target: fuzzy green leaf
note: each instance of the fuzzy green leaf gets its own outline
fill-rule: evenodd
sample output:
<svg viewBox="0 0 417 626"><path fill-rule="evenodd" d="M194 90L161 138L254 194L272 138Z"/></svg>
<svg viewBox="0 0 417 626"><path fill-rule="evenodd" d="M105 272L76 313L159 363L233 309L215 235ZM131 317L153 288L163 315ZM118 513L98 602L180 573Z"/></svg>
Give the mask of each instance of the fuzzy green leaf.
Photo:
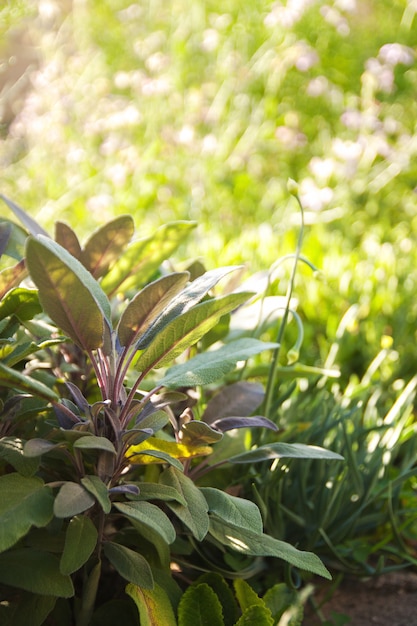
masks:
<svg viewBox="0 0 417 626"><path fill-rule="evenodd" d="M140 523L150 527L154 530L169 544L173 543L176 537L176 530L167 516L159 507L148 502L136 501L126 503L116 502L115 501L114 506L119 512L140 522Z"/></svg>
<svg viewBox="0 0 417 626"><path fill-rule="evenodd" d="M211 384L234 369L238 361L245 361L249 358L266 350L272 350L277 348L278 344L270 342L264 342L250 338L244 338L223 346L217 350L205 352L194 357L186 362L173 366L160 381L164 386L171 387L191 386Z"/></svg>
<svg viewBox="0 0 417 626"><path fill-rule="evenodd" d="M209 487L207 488L199 488L207 501L210 513L214 513L220 518L236 526L245 528L256 533L263 533L263 524L260 512L256 504L248 500L231 495L218 489Z"/></svg>
<svg viewBox="0 0 417 626"><path fill-rule="evenodd" d="M82 450L100 450L108 452L116 455L116 451L111 441L104 437L90 435L77 439L74 443L74 448Z"/></svg>
<svg viewBox="0 0 417 626"><path fill-rule="evenodd" d="M13 613L12 622L13 626L36 626L41 626L46 623L46 619L53 609L58 598L48 595L37 595L27 592L23 592L19 594L19 603ZM8 621L4 623L7 625L11 626Z"/></svg>
<svg viewBox="0 0 417 626"><path fill-rule="evenodd" d="M87 561L91 555L97 543L98 533L96 528L91 520L86 516L76 516L70 520L66 533L64 549L60 561L60 570L63 575L71 574L81 568Z"/></svg>
<svg viewBox="0 0 417 626"><path fill-rule="evenodd" d="M38 295L36 290L19 287L9 291L1 301L0 304L0 320L11 315L15 315L20 321L31 320L36 315L42 311L42 307L40 305Z"/></svg>
<svg viewBox="0 0 417 626"><path fill-rule="evenodd" d="M26 548L13 550L0 554L0 582L7 585L28 591L35 594L68 598L74 596L74 590L71 579L68 575L63 575L59 569L59 561L57 557L47 552Z"/></svg>
<svg viewBox="0 0 417 626"><path fill-rule="evenodd" d="M149 284L135 296L127 306L120 319L118 326L118 336L122 346L128 346L137 341L139 336L144 334L159 315L163 312L167 305L172 299L184 286L190 277L187 271L182 273L174 273L159 279Z"/></svg>
<svg viewBox="0 0 417 626"><path fill-rule="evenodd" d="M106 486L103 482L98 476L94 475L84 476L81 480L82 484L89 493L93 495L102 508L104 513L108 514L111 509L111 502L108 494L108 490Z"/></svg>
<svg viewBox="0 0 417 626"><path fill-rule="evenodd" d="M21 439L13 437L4 437L0 439L0 458L4 460L11 465L20 474L27 477L32 476L35 474L39 466L39 459L28 459L24 453L24 444Z"/></svg>
<svg viewBox="0 0 417 626"><path fill-rule="evenodd" d="M321 561L315 554L298 550L288 543L278 540L268 535L254 532L248 529L236 526L225 521L212 514L210 517L210 533L221 543L234 549L235 551L254 556L267 556L279 558L302 570L317 574L327 579L331 579L330 574Z"/></svg>
<svg viewBox="0 0 417 626"><path fill-rule="evenodd" d="M36 458L41 456L58 447L61 444L54 443L48 440L37 438L33 438L26 442L24 446L24 453L25 457L30 458Z"/></svg>
<svg viewBox="0 0 417 626"><path fill-rule="evenodd" d="M133 237L134 231L134 223L131 215L123 215L114 219L98 229L87 241L82 252L81 261L96 279L104 275L108 269L121 255L124 249Z"/></svg>
<svg viewBox="0 0 417 626"><path fill-rule="evenodd" d="M177 502L167 502L167 505L186 526L190 529L194 536L198 541L202 541L206 535L209 527L208 506L206 500L200 491L195 485L192 480L171 466L161 474L160 481L161 483L175 488L183 497L187 503L186 507Z"/></svg>
<svg viewBox="0 0 417 626"><path fill-rule="evenodd" d="M114 294L118 291L125 292L131 289L137 289L147 283L152 277L165 259L169 258L189 233L195 227L195 223L178 221L161 226L152 236L131 243L120 258L103 278L101 284L104 291L110 295Z"/></svg>
<svg viewBox="0 0 417 626"><path fill-rule="evenodd" d="M56 497L54 503L54 513L57 518L68 518L83 512L93 506L96 500L93 497L84 487L77 483L68 481L63 484Z"/></svg>
<svg viewBox="0 0 417 626"><path fill-rule="evenodd" d="M136 500L152 500L171 501L175 501L185 506L187 505L183 495L178 492L175 488L158 483L150 483L142 482L138 484L140 491L139 495L134 498Z"/></svg>
<svg viewBox="0 0 417 626"><path fill-rule="evenodd" d="M317 446L302 444L294 444L281 442L268 444L244 453L231 457L228 462L235 464L246 463L251 463L282 458L299 458L310 459L333 460L344 460L344 457L339 454Z"/></svg>
<svg viewBox="0 0 417 626"><path fill-rule="evenodd" d="M14 369L8 367L0 362L0 387L5 387L12 388L49 401L58 401L59 398L53 390L41 382L29 376L25 375Z"/></svg>
<svg viewBox="0 0 417 626"><path fill-rule="evenodd" d="M150 566L144 557L131 549L119 544L111 542L106 542L103 547L104 553L116 570L124 579L133 584L145 589L153 589L154 583Z"/></svg>
<svg viewBox="0 0 417 626"><path fill-rule="evenodd" d="M187 348L193 345L211 328L215 325L221 316L237 307L249 298L251 294L245 292L241 292L206 301L194 307L168 323L155 338L149 346L139 357L136 366L139 370L143 371L168 365Z"/></svg>
<svg viewBox="0 0 417 626"><path fill-rule="evenodd" d="M26 260L31 277L38 288L40 301L46 312L57 325L61 329L80 346L87 350L98 348L103 344L104 328L104 318L111 320L110 304L100 286L79 261L58 244L47 238L41 236L37 239L29 238L26 247Z"/></svg>
<svg viewBox="0 0 417 626"><path fill-rule="evenodd" d="M128 584L126 588L126 593L132 598L136 605L139 612L141 626L176 626L176 621L173 609L169 599L164 589L155 583L154 588L151 590L142 588L136 585Z"/></svg>
<svg viewBox="0 0 417 626"><path fill-rule="evenodd" d="M224 626L221 604L216 594L210 586L205 583L190 586L185 592L181 599L178 609L178 626Z"/></svg>
<svg viewBox="0 0 417 626"><path fill-rule="evenodd" d="M20 539L26 535L32 526L43 527L49 523L53 516L53 499L51 491L39 478L31 477L24 477L17 474L8 474L0 477L0 553L12 546Z"/></svg>

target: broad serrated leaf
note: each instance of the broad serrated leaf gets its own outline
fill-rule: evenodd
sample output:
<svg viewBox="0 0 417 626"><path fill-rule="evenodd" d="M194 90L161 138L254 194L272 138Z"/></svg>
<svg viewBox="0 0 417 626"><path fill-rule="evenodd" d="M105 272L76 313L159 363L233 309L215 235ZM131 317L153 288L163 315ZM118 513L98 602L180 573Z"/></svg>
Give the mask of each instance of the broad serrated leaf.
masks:
<svg viewBox="0 0 417 626"><path fill-rule="evenodd" d="M194 536L198 541L202 541L207 534L209 526L208 505L206 500L200 491L195 485L191 479L171 466L163 472L160 477L160 483L173 487L177 491L182 495L188 506L184 506L176 502L167 502L167 505L186 526L190 529Z"/></svg>
<svg viewBox="0 0 417 626"><path fill-rule="evenodd" d="M141 626L177 626L174 612L169 599L164 589L155 583L154 588L151 590L142 588L136 585L129 583L125 591L133 600L139 612Z"/></svg>
<svg viewBox="0 0 417 626"><path fill-rule="evenodd" d="M104 544L103 549L105 555L117 571L124 579L133 584L145 589L154 589L154 582L150 566L144 557L136 552L125 546L112 542L108 542Z"/></svg>
<svg viewBox="0 0 417 626"><path fill-rule="evenodd" d="M108 514L111 509L111 501L110 501L108 489L101 479L95 475L88 475L81 478L81 483L89 493L93 495L102 508L104 513Z"/></svg>
<svg viewBox="0 0 417 626"><path fill-rule="evenodd" d="M241 579L233 580L233 585L235 592L240 608L243 614L248 608L255 606L260 606L266 608L264 601L260 598L254 590L245 580Z"/></svg>
<svg viewBox="0 0 417 626"><path fill-rule="evenodd" d="M234 369L238 361L245 361L249 358L266 350L272 350L277 348L278 344L270 342L269 343L249 338L245 338L223 346L216 350L205 352L196 356L184 363L176 365L169 369L160 382L165 386L170 387L193 386L210 384L223 377Z"/></svg>
<svg viewBox="0 0 417 626"><path fill-rule="evenodd" d="M33 476L36 472L39 466L39 459L30 459L25 456L24 451L24 443L20 438L12 437L4 437L0 439L0 458L9 463L20 475L28 477Z"/></svg>
<svg viewBox="0 0 417 626"><path fill-rule="evenodd" d="M35 594L68 598L74 596L74 589L70 577L61 573L59 569L59 561L57 557L47 552L28 548L13 550L0 554L0 582L10 586L25 590Z"/></svg>
<svg viewBox="0 0 417 626"><path fill-rule="evenodd" d="M58 493L55 499L53 508L55 516L59 518L68 518L83 512L93 506L95 502L94 498L81 484L69 481L63 484Z"/></svg>
<svg viewBox="0 0 417 626"><path fill-rule="evenodd" d="M242 527L257 533L263 533L263 524L260 512L256 504L248 500L234 496L215 488L199 488L208 503L209 512L215 514L220 518L236 526Z"/></svg>
<svg viewBox="0 0 417 626"><path fill-rule="evenodd" d="M238 552L255 556L267 556L279 558L302 570L305 570L331 580L331 577L328 571L321 561L315 554L298 550L288 543L278 540L266 534L254 532L246 528L238 527L219 518L215 514L210 514L210 533L221 543L229 547Z"/></svg>
<svg viewBox="0 0 417 626"><path fill-rule="evenodd" d="M36 315L42 311L42 307L40 305L38 295L36 290L19 287L9 291L1 301L0 304L0 319L3 319L8 316L15 315L20 321L31 320Z"/></svg>
<svg viewBox="0 0 417 626"><path fill-rule="evenodd" d="M201 420L210 424L214 421L225 417L234 416L248 417L262 404L265 396L265 392L263 386L259 383L244 381L239 382L223 387L208 403Z"/></svg>
<svg viewBox="0 0 417 626"><path fill-rule="evenodd" d="M174 527L167 516L159 507L148 502L134 501L125 503L121 502L115 502L114 507L125 516L130 517L154 530L169 544L173 543L176 537L176 532Z"/></svg>
<svg viewBox="0 0 417 626"><path fill-rule="evenodd" d="M252 626L256 624L256 626L274 626L274 620L272 619L271 612L266 607L258 606L253 606L245 610L245 611L236 623L236 626Z"/></svg>
<svg viewBox="0 0 417 626"><path fill-rule="evenodd" d="M235 464L244 463L251 463L282 458L290 458L332 460L344 460L344 457L339 454L317 446L302 444L279 442L265 445L247 452L231 457L228 462Z"/></svg>
<svg viewBox="0 0 417 626"><path fill-rule="evenodd" d="M195 223L179 221L163 225L150 237L132 242L126 249L120 258L103 278L101 283L103 290L111 296L118 291L125 292L131 289L137 290L148 282L159 268L163 261L168 259L194 227Z"/></svg>
<svg viewBox="0 0 417 626"><path fill-rule="evenodd" d="M173 298L184 286L190 277L187 271L182 273L174 273L163 277L149 284L133 298L124 311L120 319L117 330L119 341L122 346L129 346L138 340L139 336L144 334L159 315L163 312L167 305Z"/></svg>
<svg viewBox="0 0 417 626"><path fill-rule="evenodd" d="M60 561L60 572L65 575L70 574L80 569L87 561L93 552L97 543L98 533L96 528L91 520L86 516L76 516L70 520L66 532L64 549Z"/></svg>
<svg viewBox="0 0 417 626"><path fill-rule="evenodd" d="M110 304L100 286L79 261L58 244L47 238L40 237L36 239L30 237L26 246L26 261L31 277L38 289L40 301L46 312L57 325L61 329L82 348L89 350L102 346L104 334L104 323L111 318Z"/></svg>
<svg viewBox="0 0 417 626"><path fill-rule="evenodd" d="M46 487L41 479L33 477L24 477L18 474L8 474L0 477L0 552L5 551L26 535L32 526L40 528L46 526L51 520L53 516L53 497L50 489Z"/></svg>
<svg viewBox="0 0 417 626"><path fill-rule="evenodd" d="M49 401L58 401L58 396L50 387L37 380L5 365L0 362L0 386L12 388Z"/></svg>
<svg viewBox="0 0 417 626"><path fill-rule="evenodd" d="M169 364L189 347L193 345L211 328L215 325L221 316L237 307L249 298L251 294L241 292L202 302L167 324L140 356L136 364L137 368L142 371L165 366Z"/></svg>
<svg viewBox="0 0 417 626"><path fill-rule="evenodd" d="M199 584L190 586L183 595L179 604L178 611L178 626L224 626L222 607L217 595L209 585L204 582Z"/></svg>
<svg viewBox="0 0 417 626"><path fill-rule="evenodd" d="M201 301L214 286L224 277L230 273L240 268L237 266L228 266L208 271L203 275L197 278L175 297L145 334L143 335L138 343L138 349L143 349L148 346L155 337L171 321L189 310Z"/></svg>
<svg viewBox="0 0 417 626"><path fill-rule="evenodd" d="M300 599L299 594L296 589L291 588L284 583L279 583L268 589L263 598L265 604L270 610L275 623L279 622L280 619L285 611L291 607L294 613L294 615L287 626L301 626L302 622L303 610Z"/></svg>
<svg viewBox="0 0 417 626"><path fill-rule="evenodd" d="M96 279L104 275L109 268L122 254L124 249L132 239L134 232L134 223L131 215L122 215L109 222L93 233L86 243L82 252L81 261Z"/></svg>
<svg viewBox="0 0 417 626"><path fill-rule="evenodd" d="M108 452L112 454L117 454L114 446L110 440L106 438L93 435L90 435L76 440L73 447L82 450L100 450Z"/></svg>
<svg viewBox="0 0 417 626"><path fill-rule="evenodd" d="M215 572L207 572L199 577L195 584L207 583L211 587L216 594L221 604L224 622L224 626L234 626L238 616L238 606L233 593L230 587L222 576Z"/></svg>
<svg viewBox="0 0 417 626"><path fill-rule="evenodd" d="M82 249L78 238L76 234L71 227L64 223L59 221L55 223L55 241L69 252L72 256L81 261Z"/></svg>

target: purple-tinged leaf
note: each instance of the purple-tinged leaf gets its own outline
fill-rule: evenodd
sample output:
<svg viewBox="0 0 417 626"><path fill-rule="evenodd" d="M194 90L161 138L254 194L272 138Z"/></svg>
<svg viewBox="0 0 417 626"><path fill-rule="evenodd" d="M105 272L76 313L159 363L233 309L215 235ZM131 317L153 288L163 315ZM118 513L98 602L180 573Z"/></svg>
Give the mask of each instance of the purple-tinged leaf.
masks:
<svg viewBox="0 0 417 626"><path fill-rule="evenodd" d="M111 265L122 255L123 251L133 237L134 231L134 223L131 215L124 215L118 217L104 225L94 232L85 245L81 255L81 261L96 279L104 275Z"/></svg>
<svg viewBox="0 0 417 626"><path fill-rule="evenodd" d="M120 485L113 487L109 489L109 493L113 494L118 493L126 494L134 496L138 496L140 492L139 486L130 484L125 484L127 485Z"/></svg>
<svg viewBox="0 0 417 626"><path fill-rule="evenodd" d="M20 207L17 204L10 200L2 194L0 194L0 198L5 202L15 215L27 229L29 233L35 236L40 234L49 237L48 233L34 220Z"/></svg>
<svg viewBox="0 0 417 626"><path fill-rule="evenodd" d="M253 428L258 427L267 428L278 432L277 426L272 421L265 417L261 416L244 417L230 416L215 421L210 424L212 428L216 428L222 432L238 428Z"/></svg>
<svg viewBox="0 0 417 626"><path fill-rule="evenodd" d="M159 279L151 283L142 289L131 301L126 308L121 317L117 329L119 339L122 346L130 346L137 340L139 336L144 334L155 321L165 310L167 306L178 293L183 289L189 278L188 272L170 274Z"/></svg>
<svg viewBox="0 0 417 626"><path fill-rule="evenodd" d="M210 424L222 418L235 416L248 417L262 404L265 394L263 386L258 383L242 381L224 387L210 400L202 417L202 421Z"/></svg>
<svg viewBox="0 0 417 626"><path fill-rule="evenodd" d="M110 303L100 286L86 269L60 245L50 239L40 236L36 238L29 238L26 247L26 262L32 278L39 290L39 298L43 307L52 320L81 347L87 350L98 348L103 345L104 325L104 319L111 320L111 314Z"/></svg>
<svg viewBox="0 0 417 626"><path fill-rule="evenodd" d="M55 241L64 248L74 257L80 261L81 260L82 250L77 236L75 232L66 224L59 221L55 223Z"/></svg>
<svg viewBox="0 0 417 626"><path fill-rule="evenodd" d="M5 223L0 223L0 257L3 255L7 247L12 231L12 225L9 223L3 222Z"/></svg>

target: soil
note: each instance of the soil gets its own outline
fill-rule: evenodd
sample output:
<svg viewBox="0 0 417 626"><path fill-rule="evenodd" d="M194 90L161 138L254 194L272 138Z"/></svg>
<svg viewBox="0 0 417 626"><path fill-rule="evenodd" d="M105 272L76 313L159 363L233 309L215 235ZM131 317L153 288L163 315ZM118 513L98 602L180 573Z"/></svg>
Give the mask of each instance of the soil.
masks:
<svg viewBox="0 0 417 626"><path fill-rule="evenodd" d="M330 585L321 585L316 587L313 596L315 603L320 606L321 619L315 613L309 600L305 609L304 626L322 626L324 621L325 625L334 626L417 626L417 573L409 571L403 571L383 575L379 577L366 580L345 578L336 590L332 593ZM331 594L329 600L320 605L328 593Z"/></svg>

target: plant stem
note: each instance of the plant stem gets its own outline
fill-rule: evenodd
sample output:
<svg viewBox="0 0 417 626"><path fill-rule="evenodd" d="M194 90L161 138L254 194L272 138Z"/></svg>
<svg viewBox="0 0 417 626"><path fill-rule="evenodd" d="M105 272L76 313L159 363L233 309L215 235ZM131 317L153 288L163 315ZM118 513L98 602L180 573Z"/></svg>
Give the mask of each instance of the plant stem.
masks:
<svg viewBox="0 0 417 626"><path fill-rule="evenodd" d="M286 295L286 301L284 310L284 314L279 327L276 342L278 346L273 353L267 383L264 410L264 414L267 418L272 419L271 410L279 362L280 352L282 345L282 341L285 330L287 324L290 311L290 305L295 281L295 277L300 256L304 231L304 211L298 195L295 195L300 208L301 218L301 222L295 255L294 256L294 261Z"/></svg>

